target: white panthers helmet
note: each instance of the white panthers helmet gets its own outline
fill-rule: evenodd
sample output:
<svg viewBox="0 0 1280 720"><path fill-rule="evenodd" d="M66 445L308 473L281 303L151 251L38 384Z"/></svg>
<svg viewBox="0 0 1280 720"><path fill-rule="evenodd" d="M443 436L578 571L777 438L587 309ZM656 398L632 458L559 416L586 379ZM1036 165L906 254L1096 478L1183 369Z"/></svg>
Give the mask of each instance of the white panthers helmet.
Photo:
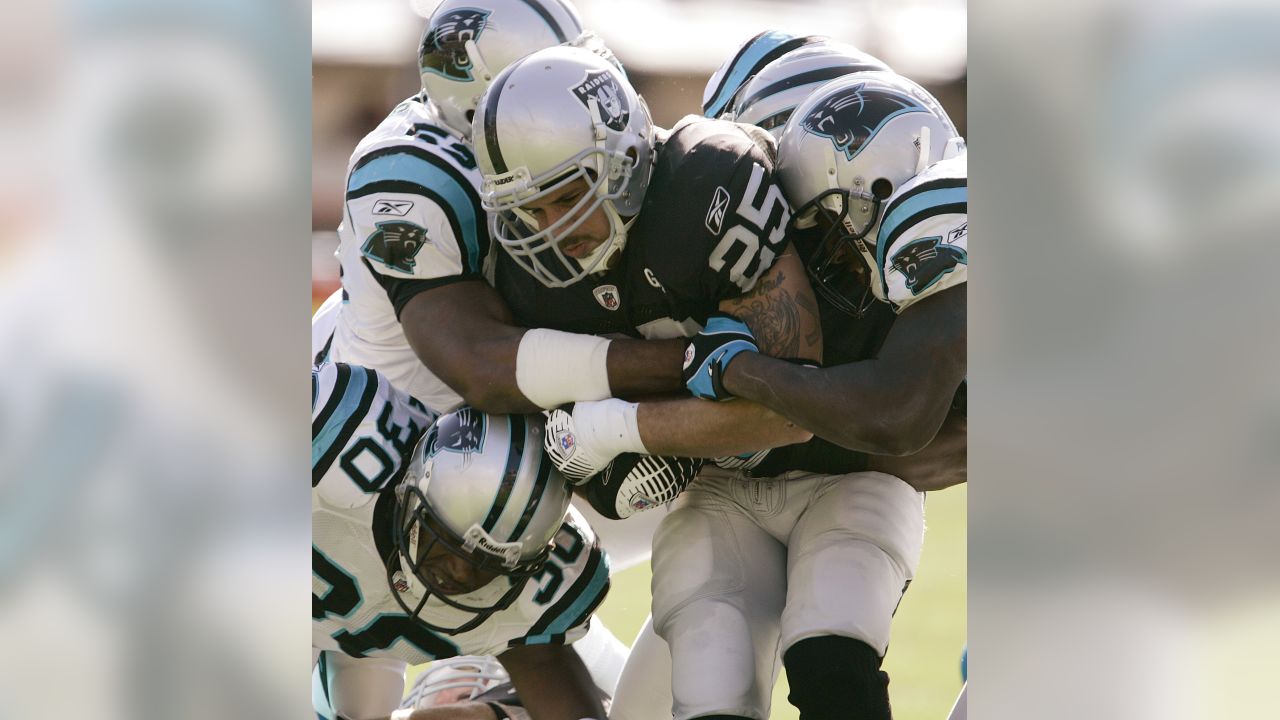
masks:
<svg viewBox="0 0 1280 720"><path fill-rule="evenodd" d="M497 74L515 60L537 50L573 40L582 33L582 24L577 11L567 0L445 0L432 12L420 43L418 56L421 77L428 101L436 107L444 124L464 137L469 137L472 117L478 100Z"/></svg>
<svg viewBox="0 0 1280 720"><path fill-rule="evenodd" d="M736 97L732 111L724 119L755 125L769 132L775 140L780 138L786 122L796 107L814 91L831 80L856 72L891 70L887 64L849 44L829 43L806 46L789 52L765 66L746 83Z"/></svg>
<svg viewBox="0 0 1280 720"><path fill-rule="evenodd" d="M624 248L627 228L641 208L652 170L654 131L647 106L617 66L586 48L560 46L538 51L514 63L499 75L482 99L473 122L473 140L478 164L483 174L481 203L491 216L491 233L522 268L550 287L566 287L607 266L610 258ZM544 229L521 206L556 192L576 180L585 180L588 188L571 211ZM610 236L591 255L580 260L565 256L557 246L601 207L609 220Z"/></svg>
<svg viewBox="0 0 1280 720"><path fill-rule="evenodd" d="M888 71L849 74L820 87L793 111L779 142L777 167L784 193L796 209L797 227L813 226L820 214L829 229L817 251L811 257L807 266L814 288L843 311L859 316L874 299L869 290L881 281L875 243L882 205L898 187L963 142L946 112L931 94L909 79ZM865 283L849 286L854 273L846 272L845 260L852 251L864 257L869 274Z"/></svg>
<svg viewBox="0 0 1280 720"><path fill-rule="evenodd" d="M829 40L824 36L796 36L778 31L764 31L743 42L734 54L717 69L705 85L702 103L703 116L710 118L721 118L734 110L735 97L743 86L764 67L786 54L803 47L826 44Z"/></svg>
<svg viewBox="0 0 1280 720"><path fill-rule="evenodd" d="M466 406L441 416L425 434L413 452L405 480L396 488L393 537L399 563L391 563L387 575L394 595L408 614L434 631L454 634L473 629L494 613L507 607L518 597L526 581L542 569L570 503L569 484L544 455L541 416L490 415ZM422 557L436 543L480 569L500 575L493 583L509 583L503 593L489 592L490 603L476 604L447 596L430 574L418 566ZM448 606L476 614L473 619L458 627L444 628L428 622L418 614L433 596Z"/></svg>

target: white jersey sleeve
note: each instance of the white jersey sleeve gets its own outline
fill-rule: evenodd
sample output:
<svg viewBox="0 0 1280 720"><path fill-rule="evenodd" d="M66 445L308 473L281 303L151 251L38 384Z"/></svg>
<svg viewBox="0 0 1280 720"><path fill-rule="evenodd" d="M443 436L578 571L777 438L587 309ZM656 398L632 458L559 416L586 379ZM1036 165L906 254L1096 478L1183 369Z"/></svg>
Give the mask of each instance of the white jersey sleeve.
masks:
<svg viewBox="0 0 1280 720"><path fill-rule="evenodd" d="M323 494L329 504L348 508L366 504L378 491L399 479L405 473L407 456L435 417L422 403L393 387L380 373L363 367L330 362L312 370L313 406L313 488Z"/></svg>
<svg viewBox="0 0 1280 720"><path fill-rule="evenodd" d="M472 151L462 141L437 125L434 115L419 96L402 102L356 149L348 173L343 239L347 246L340 252L359 256L370 271L380 278L446 282L459 278L480 277L489 243L485 214L481 208L477 191L479 177ZM344 270L349 272L350 258L344 258Z"/></svg>
<svg viewBox="0 0 1280 720"><path fill-rule="evenodd" d="M876 291L879 298L886 301L899 313L918 300L967 281L967 155L963 155L936 163L898 188L887 203L876 241L877 262L881 270L881 282Z"/></svg>

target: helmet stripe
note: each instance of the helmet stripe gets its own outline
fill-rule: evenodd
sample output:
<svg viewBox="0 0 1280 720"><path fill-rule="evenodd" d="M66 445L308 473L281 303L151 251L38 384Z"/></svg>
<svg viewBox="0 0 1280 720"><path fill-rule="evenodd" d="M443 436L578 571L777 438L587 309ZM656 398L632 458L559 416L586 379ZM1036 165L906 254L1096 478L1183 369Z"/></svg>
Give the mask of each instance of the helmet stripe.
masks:
<svg viewBox="0 0 1280 720"><path fill-rule="evenodd" d="M514 68L522 64L518 61L511 65L497 76L489 88L486 105L484 109L483 124L486 148L495 174L500 175L509 172L501 151L497 135L497 110L499 99L504 88L506 79Z"/></svg>
<svg viewBox="0 0 1280 720"><path fill-rule="evenodd" d="M795 37L774 31L766 31L753 38L744 45L726 70L711 100L704 108L704 117L716 117L723 112L736 92L752 77L774 60L794 50L824 39L820 36Z"/></svg>
<svg viewBox="0 0 1280 720"><path fill-rule="evenodd" d="M545 452L540 454L538 473L531 495L522 514L507 541L512 542L518 541L520 537L529 524L545 492L546 486L550 476L551 464L548 460Z"/></svg>
<svg viewBox="0 0 1280 720"><path fill-rule="evenodd" d="M566 35L565 29L557 23L545 7L537 0L523 0L524 3L539 15L542 19L551 29L556 36L558 42L561 43L567 42L570 38Z"/></svg>
<svg viewBox="0 0 1280 720"><path fill-rule="evenodd" d="M482 525L485 532L491 532L502 514L509 499L516 480L524 452L526 428L526 418L522 415L509 415L508 420L510 432L510 439L508 456L502 482L495 496L494 502L487 517Z"/></svg>
<svg viewBox="0 0 1280 720"><path fill-rule="evenodd" d="M839 77L856 72L865 71L882 71L886 69L883 65L862 63L846 63L838 65L815 69L785 78L769 85L740 100L736 105L739 110L748 107L762 99L792 88L812 84L818 84Z"/></svg>

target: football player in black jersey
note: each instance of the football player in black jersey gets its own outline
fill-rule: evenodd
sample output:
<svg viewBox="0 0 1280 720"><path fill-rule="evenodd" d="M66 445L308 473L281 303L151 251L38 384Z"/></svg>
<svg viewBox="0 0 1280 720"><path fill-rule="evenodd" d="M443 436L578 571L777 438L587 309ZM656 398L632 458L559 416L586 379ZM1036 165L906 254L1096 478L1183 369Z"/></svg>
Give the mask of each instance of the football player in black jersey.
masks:
<svg viewBox="0 0 1280 720"><path fill-rule="evenodd" d="M644 103L617 71L572 49L554 48L533 54L504 70L481 100L472 130L484 179L481 200L497 219L492 232L506 252L497 256L496 284L520 322L579 332L612 332L661 338L702 331L731 339L709 355L691 343L685 365L710 367L722 355L756 348L780 358L819 362L822 344L816 305L799 259L788 245L789 207L773 177L772 141L760 130L718 121L685 119L669 132L651 128ZM748 718L768 714L776 651L782 649L795 682L791 698L805 720L830 717L888 718L887 682L879 669L894 607L917 567L923 536L922 496L895 476L865 470L866 459L846 452L847 467L813 469L798 461L777 469L778 478L761 479L709 465L664 520L654 539L654 627L672 649L674 718ZM618 400L584 403L554 414L546 435L561 468L584 477L607 467L619 453L728 454L786 443L794 430L751 403L710 403L690 400L635 404Z"/></svg>
<svg viewBox="0 0 1280 720"><path fill-rule="evenodd" d="M825 85L794 110L783 132L779 150L780 175L802 223L815 225L817 242L802 249L810 276L819 294L825 334L833 338L832 326L861 327L868 333L849 333L843 352L828 352L828 368L800 367L753 352L748 334L704 332L689 345L694 358L685 374L689 389L697 396L719 400L740 396L763 403L841 447L900 456L927 450L902 462L918 469L933 462L931 489L965 481L966 413L963 384L966 366L967 174L963 142L943 110L926 91L902 77L886 73L860 73ZM863 688L853 683L814 683L813 669L832 666L834 648L804 639L787 649L783 658L802 719L835 716L823 714L823 707L848 707ZM952 717L964 717L963 694Z"/></svg>

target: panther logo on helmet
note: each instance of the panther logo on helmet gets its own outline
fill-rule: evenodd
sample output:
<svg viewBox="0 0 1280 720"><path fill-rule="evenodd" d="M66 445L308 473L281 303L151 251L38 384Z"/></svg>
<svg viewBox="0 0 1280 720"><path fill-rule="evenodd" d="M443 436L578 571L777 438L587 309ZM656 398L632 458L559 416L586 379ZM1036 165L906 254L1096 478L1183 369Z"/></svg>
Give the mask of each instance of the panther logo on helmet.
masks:
<svg viewBox="0 0 1280 720"><path fill-rule="evenodd" d="M462 453L482 452L486 430L485 425L486 415L467 406L457 411L442 417L435 427L436 437L433 444L435 453L444 450Z"/></svg>
<svg viewBox="0 0 1280 720"><path fill-rule="evenodd" d="M818 136L829 138L837 149L843 152L847 160L852 160L870 141L889 120L902 114L913 112L930 112L917 99L906 93L895 89L876 87L868 88L865 83L859 83L829 96L815 106L802 121L801 126L805 131Z"/></svg>
<svg viewBox="0 0 1280 720"><path fill-rule="evenodd" d="M489 11L473 8L461 8L441 16L432 28L424 35L419 54L424 72L431 72L453 80L468 81L473 79L472 64L465 47L467 40L477 40L488 25Z"/></svg>
<svg viewBox="0 0 1280 720"><path fill-rule="evenodd" d="M630 118L630 113L625 94L615 78L609 72L603 71L588 72L583 82L572 88L575 95L584 106L590 109L590 100L594 98L601 112L601 121L609 128L619 132L625 130Z"/></svg>
<svg viewBox="0 0 1280 720"><path fill-rule="evenodd" d="M931 287L946 274L952 272L958 264L967 264L967 253L964 249L942 243L942 236L933 236L913 241L895 254L891 267L905 276L907 288L916 296Z"/></svg>

